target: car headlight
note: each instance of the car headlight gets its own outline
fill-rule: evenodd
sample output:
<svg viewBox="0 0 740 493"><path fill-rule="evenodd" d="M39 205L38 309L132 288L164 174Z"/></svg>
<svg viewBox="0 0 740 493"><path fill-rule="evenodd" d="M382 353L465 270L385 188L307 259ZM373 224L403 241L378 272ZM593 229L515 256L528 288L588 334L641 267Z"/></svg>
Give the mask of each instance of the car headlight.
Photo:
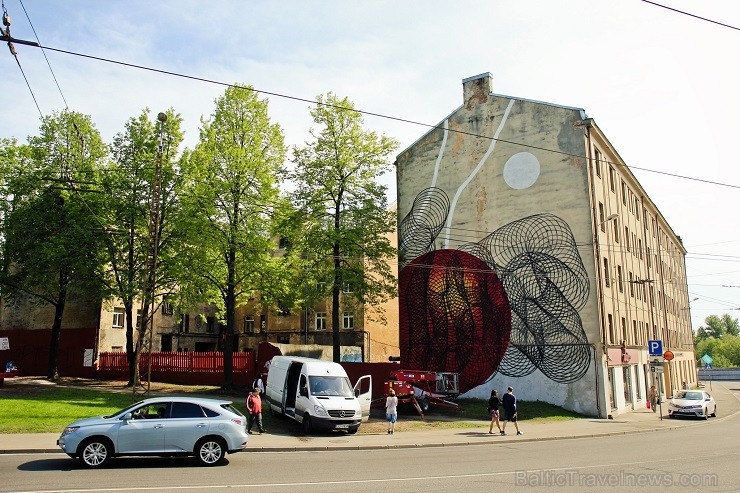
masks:
<svg viewBox="0 0 740 493"><path fill-rule="evenodd" d="M66 427L62 433L62 437L70 434L75 432L76 431L81 427L77 426L69 426L71 427Z"/></svg>
<svg viewBox="0 0 740 493"><path fill-rule="evenodd" d="M316 405L315 404L314 410L316 415L319 416L327 416L327 412L326 411L322 406Z"/></svg>

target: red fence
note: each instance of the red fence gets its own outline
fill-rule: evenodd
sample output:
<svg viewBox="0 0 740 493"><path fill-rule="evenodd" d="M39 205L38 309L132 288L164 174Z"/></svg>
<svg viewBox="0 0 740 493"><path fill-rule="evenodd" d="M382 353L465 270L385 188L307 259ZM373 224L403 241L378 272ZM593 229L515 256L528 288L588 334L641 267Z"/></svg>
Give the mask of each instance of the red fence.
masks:
<svg viewBox="0 0 740 493"><path fill-rule="evenodd" d="M3 370L7 361L12 361L18 369L20 375L36 375L43 376L47 375L51 329L37 329L33 330L19 329L12 330L0 330L0 337L8 337L10 349L6 351L0 351L0 364ZM84 366L84 354L86 349L91 349L95 347L95 329L73 328L66 328L61 331L58 355L58 372L60 376L89 377L94 377L95 373L92 366Z"/></svg>
<svg viewBox="0 0 740 493"><path fill-rule="evenodd" d="M194 385L223 385L223 353L217 352L152 352L151 357L151 379L155 381ZM112 378L127 379L128 366L125 352L104 352L99 355L99 377L104 378ZM252 382L254 373L254 352L249 352L233 353L233 374L234 384L238 386L246 386ZM148 354L142 354L140 363L146 367L148 363Z"/></svg>

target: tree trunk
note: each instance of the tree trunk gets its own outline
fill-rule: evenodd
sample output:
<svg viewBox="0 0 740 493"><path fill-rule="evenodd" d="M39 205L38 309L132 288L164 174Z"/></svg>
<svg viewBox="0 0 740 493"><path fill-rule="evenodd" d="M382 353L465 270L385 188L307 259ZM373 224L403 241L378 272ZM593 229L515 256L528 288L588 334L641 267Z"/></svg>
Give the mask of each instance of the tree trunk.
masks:
<svg viewBox="0 0 740 493"><path fill-rule="evenodd" d="M332 291L332 334L333 356L333 361L337 363L341 361L341 351L339 310L340 296L340 290L342 281L340 268L341 264L339 256L340 252L339 244L335 243L333 247L334 263L334 281Z"/></svg>
<svg viewBox="0 0 740 493"><path fill-rule="evenodd" d="M236 246L230 245L227 260L227 281L226 292L224 300L226 315L226 325L223 355L224 369L224 377L223 390L230 390L234 388L233 379L233 344L236 295L235 276Z"/></svg>
<svg viewBox="0 0 740 493"><path fill-rule="evenodd" d="M128 302L129 303L124 302L124 306L126 322L126 353L128 368L128 372L129 376L127 386L133 386L135 383L135 377L136 355L134 348L133 317L133 308L132 303Z"/></svg>
<svg viewBox="0 0 740 493"><path fill-rule="evenodd" d="M58 355L60 340L62 319L65 306L67 290L66 287L60 287L59 296L55 306L54 304L55 310L54 318L51 330L51 339L49 349L49 356L47 374L47 380L56 380L58 377Z"/></svg>

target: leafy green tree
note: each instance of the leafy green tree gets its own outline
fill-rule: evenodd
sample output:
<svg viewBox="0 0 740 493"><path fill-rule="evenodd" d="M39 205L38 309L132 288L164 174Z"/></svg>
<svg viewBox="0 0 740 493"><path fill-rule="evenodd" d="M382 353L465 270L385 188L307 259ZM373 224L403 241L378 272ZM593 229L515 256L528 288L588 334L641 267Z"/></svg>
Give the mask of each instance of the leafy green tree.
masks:
<svg viewBox="0 0 740 493"><path fill-rule="evenodd" d="M317 106L310 111L314 121L321 129L317 131L311 128L312 141L293 149L294 171L291 176L297 186L293 196L295 209L302 212L301 224L293 238L295 248L303 252L308 271L314 275L316 281L324 282L331 292L332 312L333 360L340 361L340 292L344 286L350 287L351 295L360 304L376 304L394 296L396 283L388 265L397 253L385 235L395 230L396 216L387 209L386 188L377 182L381 174L390 168L388 157L398 146L393 139L363 129L362 117L348 98L340 99L330 93L317 98Z"/></svg>
<svg viewBox="0 0 740 493"><path fill-rule="evenodd" d="M199 143L188 158L182 214L179 221L185 241L182 252L181 295L192 307L204 302L217 304L225 320L223 339L225 389L233 388L233 358L236 308L247 301L255 291L268 292L268 281L277 277L273 273L280 261L270 255L274 249L272 213L279 200L279 180L285 156L284 138L279 125L270 123L267 101L258 99L252 87L229 87L217 101L214 114L202 123Z"/></svg>
<svg viewBox="0 0 740 493"><path fill-rule="evenodd" d="M8 298L17 300L30 298L42 303L48 303L54 308L47 376L50 380L56 378L61 325L68 295L100 297L102 289L101 281L104 258L102 254L101 229L98 215L100 211L100 195L95 187L100 167L107 153L106 147L89 117L75 112L64 111L42 119L39 136L29 138L28 150L15 154L18 158L10 161L12 180L8 187L11 203L5 226L4 257L8 267L3 276L5 294Z"/></svg>
<svg viewBox="0 0 740 493"><path fill-rule="evenodd" d="M708 337L698 342L695 348L695 353L697 358L701 358L705 353L709 355L713 358L712 366L717 368L724 367L740 367L740 336L726 335L721 338Z"/></svg>
<svg viewBox="0 0 740 493"><path fill-rule="evenodd" d="M158 273L154 290L163 295L173 290L172 273L177 256L173 249L177 249L179 242L173 239L174 227L170 218L175 216L179 203L181 180L177 164L178 148L182 141L181 118L171 109L166 112L166 120L157 124L151 120L149 109L145 109L138 117L130 119L125 125L125 130L115 136L111 147L112 159L103 176L102 182L104 191L106 220L110 226L106 232L109 271L106 279L111 293L122 301L125 314L126 349L129 372L128 385L134 385L136 353L141 347L144 330L134 339L134 304L143 297L144 275L147 257L148 223L152 188L155 177L155 165L159 158L161 163L160 237L158 247ZM158 154L161 139L161 159ZM144 307L143 313L149 313L148 307Z"/></svg>
<svg viewBox="0 0 740 493"><path fill-rule="evenodd" d="M729 314L725 314L720 317L716 315L711 315L706 317L704 326L699 327L696 336L697 342L707 338L712 338L719 339L727 334L735 336L740 335L740 325L737 318L732 318Z"/></svg>

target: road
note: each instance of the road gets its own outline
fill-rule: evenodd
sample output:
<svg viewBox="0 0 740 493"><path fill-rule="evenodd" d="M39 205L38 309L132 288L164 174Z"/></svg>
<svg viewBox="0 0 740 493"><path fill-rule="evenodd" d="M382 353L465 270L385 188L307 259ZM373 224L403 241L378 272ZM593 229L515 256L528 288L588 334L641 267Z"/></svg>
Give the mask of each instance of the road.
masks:
<svg viewBox="0 0 740 493"><path fill-rule="evenodd" d="M689 487L703 485L702 491L736 492L740 483L740 469L736 467L740 454L740 414L684 428L657 432L606 437L471 446L467 447L306 452L244 453L230 456L227 465L211 468L197 467L192 459L126 458L115 460L105 470L86 470L63 454L32 454L0 455L0 491L29 492L129 492L238 491L285 492L299 487L301 493L436 492L545 491L582 492L615 491L619 488L649 486L662 490L671 487L677 491L692 491Z"/></svg>

